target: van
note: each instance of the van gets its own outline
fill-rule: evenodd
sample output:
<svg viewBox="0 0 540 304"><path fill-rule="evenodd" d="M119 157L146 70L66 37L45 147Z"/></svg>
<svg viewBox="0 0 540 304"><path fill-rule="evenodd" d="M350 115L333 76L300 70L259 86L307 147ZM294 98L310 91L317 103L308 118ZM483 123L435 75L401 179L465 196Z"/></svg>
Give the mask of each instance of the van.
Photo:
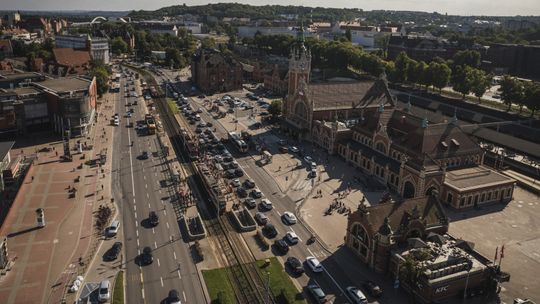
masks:
<svg viewBox="0 0 540 304"><path fill-rule="evenodd" d="M110 300L110 282L109 280L105 280L100 283L98 293L98 301L101 302L105 302L109 300Z"/></svg>
<svg viewBox="0 0 540 304"><path fill-rule="evenodd" d="M120 225L120 221L118 220L114 220L111 224L107 229L106 234L111 237L116 235L118 232Z"/></svg>

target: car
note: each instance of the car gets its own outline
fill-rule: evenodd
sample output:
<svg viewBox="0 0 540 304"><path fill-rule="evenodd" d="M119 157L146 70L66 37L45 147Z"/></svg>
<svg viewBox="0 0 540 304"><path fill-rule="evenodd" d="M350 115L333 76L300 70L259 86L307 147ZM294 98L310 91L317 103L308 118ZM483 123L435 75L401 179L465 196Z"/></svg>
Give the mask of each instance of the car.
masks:
<svg viewBox="0 0 540 304"><path fill-rule="evenodd" d="M116 235L118 233L120 225L120 221L118 220L114 220L111 224L106 230L106 234L108 237L112 237Z"/></svg>
<svg viewBox="0 0 540 304"><path fill-rule="evenodd" d="M140 157L142 159L148 159L149 157L149 153L147 151L143 151Z"/></svg>
<svg viewBox="0 0 540 304"><path fill-rule="evenodd" d="M286 265L294 274L299 275L304 273L304 268L301 262L298 258L291 256L287 258L285 263Z"/></svg>
<svg viewBox="0 0 540 304"><path fill-rule="evenodd" d="M295 146L291 146L289 149L290 151L294 153L298 153L299 151L299 149Z"/></svg>
<svg viewBox="0 0 540 304"><path fill-rule="evenodd" d="M237 169L239 168L239 164L235 161L234 160L230 163L230 167L233 169Z"/></svg>
<svg viewBox="0 0 540 304"><path fill-rule="evenodd" d="M141 255L141 263L144 265L148 265L152 263L153 261L153 256L152 251L150 247L146 246L147 247L144 247L142 252Z"/></svg>
<svg viewBox="0 0 540 304"><path fill-rule="evenodd" d="M199 107L197 110L197 113L202 113L203 111L203 109Z"/></svg>
<svg viewBox="0 0 540 304"><path fill-rule="evenodd" d="M223 161L226 162L231 162L235 159L228 153L223 153L222 155L223 157Z"/></svg>
<svg viewBox="0 0 540 304"><path fill-rule="evenodd" d="M243 170L239 168L238 168L234 170L234 173L236 177L242 177L244 174Z"/></svg>
<svg viewBox="0 0 540 304"><path fill-rule="evenodd" d="M225 177L231 179L235 178L236 177L235 170L233 169L227 169L229 170L225 171Z"/></svg>
<svg viewBox="0 0 540 304"><path fill-rule="evenodd" d="M238 197L243 198L247 197L248 194L246 190L242 187L238 187L237 189L237 193Z"/></svg>
<svg viewBox="0 0 540 304"><path fill-rule="evenodd" d="M368 281L363 282L362 286L364 290L366 290L371 296L375 297L379 297L381 296L383 292L381 288L375 283L372 281L366 280Z"/></svg>
<svg viewBox="0 0 540 304"><path fill-rule="evenodd" d="M180 301L179 292L175 289L173 289L169 291L168 296L166 302L168 304L181 304L181 299Z"/></svg>
<svg viewBox="0 0 540 304"><path fill-rule="evenodd" d="M273 224L267 223L267 225L266 223L262 229L262 232L269 238L273 238L277 236L278 234L277 230Z"/></svg>
<svg viewBox="0 0 540 304"><path fill-rule="evenodd" d="M106 252L105 256L105 260L107 261L111 261L116 260L120 253L122 248L122 243L120 242L115 242L111 248Z"/></svg>
<svg viewBox="0 0 540 304"><path fill-rule="evenodd" d="M248 208L252 209L256 207L256 203L255 199L251 198L246 198L244 202L244 203Z"/></svg>
<svg viewBox="0 0 540 304"><path fill-rule="evenodd" d="M239 179L237 178L231 181L231 185L234 187L240 187L241 183Z"/></svg>
<svg viewBox="0 0 540 304"><path fill-rule="evenodd" d="M255 187L255 182L251 179L246 179L243 184L247 189L251 189Z"/></svg>
<svg viewBox="0 0 540 304"><path fill-rule="evenodd" d="M271 210L273 209L273 205L272 202L267 199L262 199L260 204L261 208L261 209L266 210Z"/></svg>
<svg viewBox="0 0 540 304"><path fill-rule="evenodd" d="M110 300L110 289L111 285L109 280L105 280L100 282L98 293L98 301L101 302L105 302Z"/></svg>
<svg viewBox="0 0 540 304"><path fill-rule="evenodd" d="M260 198L262 197L262 193L258 188L254 188L256 189L253 189L250 193L253 198Z"/></svg>
<svg viewBox="0 0 540 304"><path fill-rule="evenodd" d="M131 118L132 117L132 113L131 112L127 112L126 116L129 118Z"/></svg>
<svg viewBox="0 0 540 304"><path fill-rule="evenodd" d="M205 122L203 121L202 121L198 124L198 128L205 128L207 126Z"/></svg>
<svg viewBox="0 0 540 304"><path fill-rule="evenodd" d="M317 170L315 169L311 169L308 173L308 178L313 178L317 177Z"/></svg>
<svg viewBox="0 0 540 304"><path fill-rule="evenodd" d="M221 155L216 155L215 157L214 155L214 159L217 163L221 163L223 160L223 159Z"/></svg>
<svg viewBox="0 0 540 304"><path fill-rule="evenodd" d="M323 303L327 302L326 295L318 284L314 283L311 283L306 287L307 289L316 301L318 303Z"/></svg>
<svg viewBox="0 0 540 304"><path fill-rule="evenodd" d="M280 146L279 149L280 152L282 153L286 153L288 152L288 148L284 146Z"/></svg>
<svg viewBox="0 0 540 304"><path fill-rule="evenodd" d="M306 256L306 263L309 267L314 273L319 273L323 272L323 267L321 263L320 263L318 259L312 256L308 256L307 258Z"/></svg>
<svg viewBox="0 0 540 304"><path fill-rule="evenodd" d="M151 225L153 226L157 226L159 223L159 218L156 212L155 211L151 211L150 210L148 219Z"/></svg>
<svg viewBox="0 0 540 304"><path fill-rule="evenodd" d="M115 120L114 118L113 125L115 126L119 126L120 124L120 122L118 118L116 118Z"/></svg>
<svg viewBox="0 0 540 304"><path fill-rule="evenodd" d="M292 212L287 211L283 213L282 218L282 219L286 224L291 225L296 223L297 222L297 218L296 217Z"/></svg>
<svg viewBox="0 0 540 304"><path fill-rule="evenodd" d="M284 139L280 139L278 142L279 145L281 146L285 146L287 143L288 142Z"/></svg>
<svg viewBox="0 0 540 304"><path fill-rule="evenodd" d="M260 106L262 109L267 109L271 106L268 104L264 104ZM262 115L262 112L261 113Z"/></svg>
<svg viewBox="0 0 540 304"><path fill-rule="evenodd" d="M213 124L210 122L208 122L206 123L207 127L213 127Z"/></svg>
<svg viewBox="0 0 540 304"><path fill-rule="evenodd" d="M310 168L313 170L315 170L317 168L317 164L315 162L311 162L310 164Z"/></svg>
<svg viewBox="0 0 540 304"><path fill-rule="evenodd" d="M309 164L311 164L313 161L312 157L308 156L305 156L304 159L304 161L308 163Z"/></svg>
<svg viewBox="0 0 540 304"><path fill-rule="evenodd" d="M257 212L255 215L255 219L260 225L264 225L268 223L268 218L265 214L261 212Z"/></svg>
<svg viewBox="0 0 540 304"><path fill-rule="evenodd" d="M366 304L368 303L367 299L360 289L354 286L350 286L346 288L347 294L347 296L351 299L354 304Z"/></svg>
<svg viewBox="0 0 540 304"><path fill-rule="evenodd" d="M289 243L289 244L293 245L298 243L299 242L299 238L296 234L296 233L292 231L288 231L285 236L285 238Z"/></svg>
<svg viewBox="0 0 540 304"><path fill-rule="evenodd" d="M289 247L287 243L283 239L279 239L274 241L274 246L280 253L285 254L289 251Z"/></svg>

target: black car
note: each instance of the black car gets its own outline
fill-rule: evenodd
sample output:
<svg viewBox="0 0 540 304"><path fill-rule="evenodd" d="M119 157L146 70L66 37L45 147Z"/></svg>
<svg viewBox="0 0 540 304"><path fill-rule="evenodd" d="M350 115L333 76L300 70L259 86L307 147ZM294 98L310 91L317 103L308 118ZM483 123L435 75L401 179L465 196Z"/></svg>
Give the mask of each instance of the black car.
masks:
<svg viewBox="0 0 540 304"><path fill-rule="evenodd" d="M152 263L153 261L153 257L151 248L147 246L148 247L144 247L141 256L141 261L143 265L148 265Z"/></svg>
<svg viewBox="0 0 540 304"><path fill-rule="evenodd" d="M157 226L159 223L159 218L156 212L154 211L150 211L149 214L149 218L148 216L149 221L152 226Z"/></svg>
<svg viewBox="0 0 540 304"><path fill-rule="evenodd" d="M243 183L245 188L250 189L254 188L255 186L255 182L253 180L249 179L248 179L243 182L245 183Z"/></svg>
<svg viewBox="0 0 540 304"><path fill-rule="evenodd" d="M238 187L237 190L237 194L240 198L244 198L247 197L248 194L246 190L242 187Z"/></svg>
<svg viewBox="0 0 540 304"><path fill-rule="evenodd" d="M231 155L227 155L223 157L223 161L226 162L232 162L234 160L232 156Z"/></svg>
<svg viewBox="0 0 540 304"><path fill-rule="evenodd" d="M280 252L280 253L285 254L289 251L289 247L287 243L282 239L278 240L277 239L274 243L275 248Z"/></svg>
<svg viewBox="0 0 540 304"><path fill-rule="evenodd" d="M299 275L304 273L305 271L301 261L298 258L294 257L290 256L292 257L288 257L285 263L290 269L294 274Z"/></svg>
<svg viewBox="0 0 540 304"><path fill-rule="evenodd" d="M214 125L210 122L207 122L206 125L207 127L211 127Z"/></svg>
<svg viewBox="0 0 540 304"><path fill-rule="evenodd" d="M262 232L269 238L273 238L277 236L278 233L277 230L274 225L268 223L262 228Z"/></svg>
<svg viewBox="0 0 540 304"><path fill-rule="evenodd" d="M173 289L169 291L166 304L180 304L181 302L181 301L179 297L179 293L177 290Z"/></svg>
<svg viewBox="0 0 540 304"><path fill-rule="evenodd" d="M143 151L140 157L142 159L148 159L149 157L149 155L147 151Z"/></svg>
<svg viewBox="0 0 540 304"><path fill-rule="evenodd" d="M256 207L256 203L255 199L251 198L247 198L244 202L247 207L251 209L254 209ZM244 190L246 197L247 195L247 191Z"/></svg>
<svg viewBox="0 0 540 304"><path fill-rule="evenodd" d="M375 297L379 297L381 296L383 292L381 288L375 283L372 281L368 281L370 280L363 282L362 286L371 296Z"/></svg>
<svg viewBox="0 0 540 304"><path fill-rule="evenodd" d="M234 170L234 173L236 177L241 177L245 174L244 173L240 168L238 168Z"/></svg>
<svg viewBox="0 0 540 304"><path fill-rule="evenodd" d="M224 170L235 169L231 167L231 164L233 163L229 162L225 162L221 163L221 165Z"/></svg>
<svg viewBox="0 0 540 304"><path fill-rule="evenodd" d="M235 171L234 169L230 169L225 172L225 177L231 179L236 177Z"/></svg>
<svg viewBox="0 0 540 304"><path fill-rule="evenodd" d="M122 243L120 242L115 242L112 247L108 250L105 256L105 259L108 261L112 261L116 259L119 255L121 251L122 247Z"/></svg>

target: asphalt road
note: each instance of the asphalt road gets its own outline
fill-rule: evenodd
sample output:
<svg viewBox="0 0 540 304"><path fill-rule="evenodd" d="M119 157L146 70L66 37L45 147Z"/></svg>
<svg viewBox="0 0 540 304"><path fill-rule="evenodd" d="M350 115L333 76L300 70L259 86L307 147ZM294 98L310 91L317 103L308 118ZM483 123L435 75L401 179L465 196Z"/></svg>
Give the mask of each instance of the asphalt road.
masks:
<svg viewBox="0 0 540 304"><path fill-rule="evenodd" d="M160 303L166 299L169 290L174 289L178 290L183 303L204 303L205 299L195 266L191 258L189 244L181 241L178 221L168 198L171 189L167 188L171 182L166 163L160 153L156 135L138 135L135 128L128 128L127 124L132 121L135 127L137 120L143 120L145 103L141 97L138 98L138 105L129 107L125 103L135 101L134 97L125 97L125 88L126 78L122 78L121 84L120 101L116 103L116 111L121 117L120 124L114 133L117 153L113 156L113 166L115 174L113 178L113 188L120 206L124 233L124 260L126 272L126 303ZM145 246L152 248L153 264L141 266L139 256ZM150 227L147 219L150 211L155 211L160 219L158 226ZM134 113L132 118L126 117L126 111L133 107ZM151 156L147 159L139 159L144 150ZM174 239L171 243L171 235Z"/></svg>

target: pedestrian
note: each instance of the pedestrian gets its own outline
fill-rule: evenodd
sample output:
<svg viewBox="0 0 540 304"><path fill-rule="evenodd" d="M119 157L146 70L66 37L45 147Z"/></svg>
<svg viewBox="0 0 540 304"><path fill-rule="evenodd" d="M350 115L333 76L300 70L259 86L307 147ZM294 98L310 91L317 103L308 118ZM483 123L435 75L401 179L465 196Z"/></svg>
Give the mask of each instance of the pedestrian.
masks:
<svg viewBox="0 0 540 304"><path fill-rule="evenodd" d="M34 176L31 176L31 180L34 181Z"/></svg>
<svg viewBox="0 0 540 304"><path fill-rule="evenodd" d="M101 187L102 191L104 189L104 185L102 183Z"/></svg>
<svg viewBox="0 0 540 304"><path fill-rule="evenodd" d="M58 156L58 151L55 151L55 155Z"/></svg>

